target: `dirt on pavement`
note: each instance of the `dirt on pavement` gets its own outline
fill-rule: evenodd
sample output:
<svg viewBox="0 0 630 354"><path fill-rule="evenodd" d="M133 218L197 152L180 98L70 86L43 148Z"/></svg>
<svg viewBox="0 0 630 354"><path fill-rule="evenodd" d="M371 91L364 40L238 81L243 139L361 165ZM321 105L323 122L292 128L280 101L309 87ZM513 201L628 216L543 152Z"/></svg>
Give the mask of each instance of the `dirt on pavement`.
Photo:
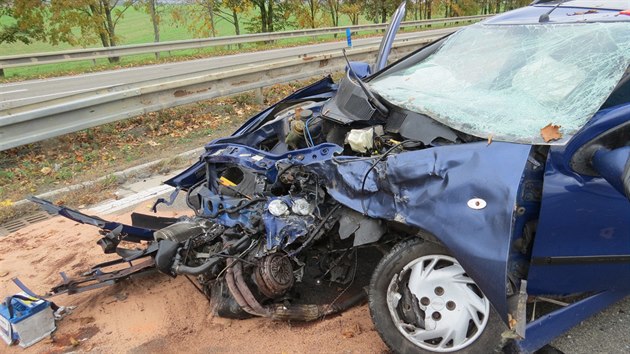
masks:
<svg viewBox="0 0 630 354"><path fill-rule="evenodd" d="M124 281L113 286L70 296L62 295L53 299L60 306L77 306L72 313L57 323L57 329L50 337L26 349L15 346L6 348L0 341L0 352L17 353L56 353L79 352L102 353L228 353L244 351L258 353L385 353L387 349L375 331L366 305L311 323L298 323L276 322L261 318L241 320L224 319L213 315L208 300L184 277L171 278L163 274L155 273ZM17 276L36 293L42 294L61 281L59 272L64 271L70 276L76 276L98 262L114 259L116 255L105 255L96 243L98 233L96 228L71 221L60 217L33 225L0 239L0 296L6 296L20 291L10 279ZM130 222L129 214L111 218L121 222ZM165 212L162 216L177 216L178 212Z"/></svg>

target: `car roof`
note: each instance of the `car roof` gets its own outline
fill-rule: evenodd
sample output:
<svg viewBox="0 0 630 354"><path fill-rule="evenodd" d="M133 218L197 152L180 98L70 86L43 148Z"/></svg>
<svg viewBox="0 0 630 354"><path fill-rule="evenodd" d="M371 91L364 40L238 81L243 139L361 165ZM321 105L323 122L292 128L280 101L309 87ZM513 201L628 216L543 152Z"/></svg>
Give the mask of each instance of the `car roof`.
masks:
<svg viewBox="0 0 630 354"><path fill-rule="evenodd" d="M529 6L510 11L493 17L483 22L485 24L499 25L522 24L538 24L540 16L554 9L549 16L549 21L544 23L554 24L559 23L606 22L625 22L630 21L630 16L620 12L626 10L630 10L630 0L574 0L564 1L552 0L550 1L536 1Z"/></svg>
<svg viewBox="0 0 630 354"><path fill-rule="evenodd" d="M563 2L558 0L553 0L547 1L543 0L541 1L535 1L530 5L535 6L556 6L559 2L561 7L585 8L592 9L599 9L622 10L626 10L630 9L630 0L572 0Z"/></svg>

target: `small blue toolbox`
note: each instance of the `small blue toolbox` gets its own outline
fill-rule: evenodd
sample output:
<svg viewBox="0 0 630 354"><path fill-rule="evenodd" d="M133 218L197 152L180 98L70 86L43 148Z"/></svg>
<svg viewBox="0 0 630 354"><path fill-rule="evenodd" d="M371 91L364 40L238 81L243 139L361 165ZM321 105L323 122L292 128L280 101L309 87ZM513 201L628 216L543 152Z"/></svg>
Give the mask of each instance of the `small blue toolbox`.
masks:
<svg viewBox="0 0 630 354"><path fill-rule="evenodd" d="M10 345L18 341L21 347L27 347L35 343L49 335L56 329L53 311L51 307L51 302L30 296L25 293L19 293L15 295L7 297L5 301L0 305L0 336L6 343Z"/></svg>

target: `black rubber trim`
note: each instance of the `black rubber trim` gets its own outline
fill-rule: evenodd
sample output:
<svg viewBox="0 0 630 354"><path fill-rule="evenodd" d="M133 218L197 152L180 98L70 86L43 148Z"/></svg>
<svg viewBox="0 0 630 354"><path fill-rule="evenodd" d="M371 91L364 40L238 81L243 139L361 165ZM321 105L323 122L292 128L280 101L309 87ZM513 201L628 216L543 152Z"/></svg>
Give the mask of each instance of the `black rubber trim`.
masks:
<svg viewBox="0 0 630 354"><path fill-rule="evenodd" d="M624 186L626 197L630 199L630 157L629 157L625 167L624 173L622 177L622 182Z"/></svg>
<svg viewBox="0 0 630 354"><path fill-rule="evenodd" d="M614 263L630 263L630 255L601 255L597 256L567 256L545 257L537 257L532 259L531 264L536 265L556 265L579 264Z"/></svg>

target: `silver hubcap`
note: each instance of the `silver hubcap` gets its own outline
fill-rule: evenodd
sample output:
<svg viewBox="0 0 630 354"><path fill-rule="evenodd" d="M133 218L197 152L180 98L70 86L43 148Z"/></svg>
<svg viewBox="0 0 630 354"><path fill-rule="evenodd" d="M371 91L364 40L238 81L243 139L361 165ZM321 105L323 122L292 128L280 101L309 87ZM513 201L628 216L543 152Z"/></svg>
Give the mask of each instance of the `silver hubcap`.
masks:
<svg viewBox="0 0 630 354"><path fill-rule="evenodd" d="M397 328L406 338L419 347L434 352L450 352L463 349L475 341L482 333L487 323L490 310L490 303L473 281L454 258L443 255L429 255L418 258L406 265L400 273L394 275L388 287L387 294L388 309Z"/></svg>

